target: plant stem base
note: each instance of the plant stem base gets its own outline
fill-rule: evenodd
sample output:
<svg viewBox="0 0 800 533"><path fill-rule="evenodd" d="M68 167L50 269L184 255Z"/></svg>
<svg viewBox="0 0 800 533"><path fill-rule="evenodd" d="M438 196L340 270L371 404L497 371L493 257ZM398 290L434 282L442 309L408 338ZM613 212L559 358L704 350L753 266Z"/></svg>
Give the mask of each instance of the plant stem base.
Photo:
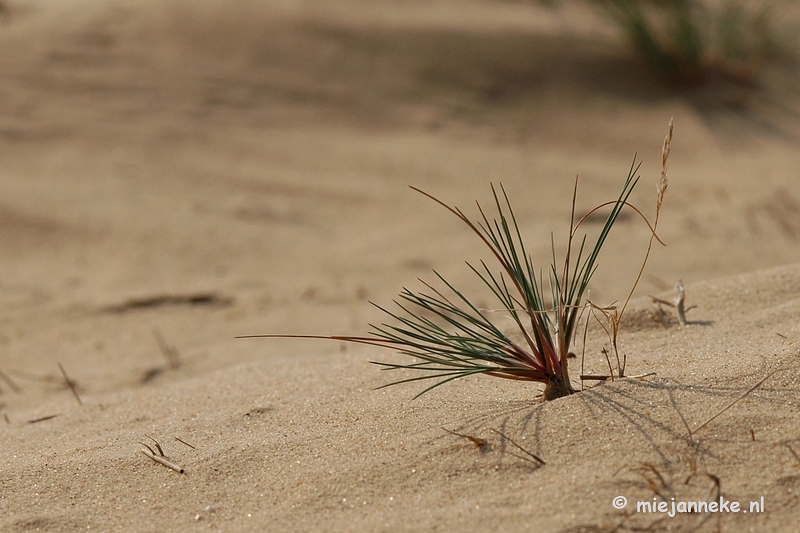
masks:
<svg viewBox="0 0 800 533"><path fill-rule="evenodd" d="M555 375L546 384L542 399L544 401L548 401L567 396L575 393L575 391L572 387L569 381L565 380L562 375Z"/></svg>

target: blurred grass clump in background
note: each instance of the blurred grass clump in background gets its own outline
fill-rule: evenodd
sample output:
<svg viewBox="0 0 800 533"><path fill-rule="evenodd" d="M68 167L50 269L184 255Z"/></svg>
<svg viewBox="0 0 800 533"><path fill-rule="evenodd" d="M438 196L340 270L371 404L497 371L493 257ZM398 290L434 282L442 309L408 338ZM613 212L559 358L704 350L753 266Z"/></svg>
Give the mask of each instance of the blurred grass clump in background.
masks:
<svg viewBox="0 0 800 533"><path fill-rule="evenodd" d="M782 10L775 2L724 0L718 2L707 0L592 0L600 5L613 19L648 62L668 83L679 85L699 85L712 76L743 85L751 85L763 67L772 61L790 56L793 33L783 25Z"/></svg>

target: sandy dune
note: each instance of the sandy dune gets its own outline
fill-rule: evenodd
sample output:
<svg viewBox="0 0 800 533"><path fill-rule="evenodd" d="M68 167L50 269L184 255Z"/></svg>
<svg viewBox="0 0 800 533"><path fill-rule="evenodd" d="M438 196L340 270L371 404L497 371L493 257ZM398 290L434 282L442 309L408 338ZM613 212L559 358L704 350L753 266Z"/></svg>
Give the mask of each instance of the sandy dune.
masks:
<svg viewBox="0 0 800 533"><path fill-rule="evenodd" d="M792 67L774 66L753 91L720 86L676 92L663 87L596 14L581 4L547 5L469 0L363 2L147 1L9 0L0 29L0 298L0 529L4 531L525 531L592 533L639 530L796 532L800 487L800 210L799 92ZM634 203L652 214L663 139L670 116L676 120L668 191L659 232L667 247L656 247L620 334L631 376L546 405L536 401L540 386L480 378L457 381L412 401L418 383L374 391L394 378L368 362L399 357L376 349L316 341L236 340L237 335L264 333L363 333L383 316L367 302L388 303L400 289L441 272L469 293L480 285L464 264L486 256L479 242L448 212L408 188L412 184L467 210L491 200L489 182L501 182L510 192L531 253L540 265L550 260L551 230L560 244L568 227L573 179L580 175L579 212L615 196L636 152L643 165ZM631 216L619 222L601 258L591 297L602 304L624 299L642 261L648 228ZM720 501L764 501L763 513L637 514L636 501ZM678 279L686 284L690 326L660 314L647 295L669 296ZM586 340L586 373L606 372L602 336L596 331ZM139 453L154 437L185 474L172 471ZM764 378L769 379L702 429L693 431ZM76 385L80 406L60 374L59 362ZM611 506L616 495L629 500L623 511ZM546 462L532 461L512 441Z"/></svg>

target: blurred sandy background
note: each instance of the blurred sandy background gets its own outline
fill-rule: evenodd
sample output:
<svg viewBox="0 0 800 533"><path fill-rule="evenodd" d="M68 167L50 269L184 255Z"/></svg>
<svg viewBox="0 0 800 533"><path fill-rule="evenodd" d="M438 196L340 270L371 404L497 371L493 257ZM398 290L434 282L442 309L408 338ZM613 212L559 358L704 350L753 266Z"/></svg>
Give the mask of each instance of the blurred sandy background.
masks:
<svg viewBox="0 0 800 533"><path fill-rule="evenodd" d="M740 419L732 414L719 448L689 452L673 392L693 407L695 426L774 369L797 362L799 267L800 255L800 86L795 63L783 61L765 70L753 88L721 84L678 90L663 85L599 11L577 1L551 4L471 0L429 1L8 0L0 24L0 346L1 463L0 525L7 531L279 531L606 531L634 524L609 505L613 494L653 498L637 473L620 482L620 469L651 463L676 480L700 464L740 496L772 494L772 514L722 517L723 531L794 531L800 462L788 453L797 432L795 371L779 373ZM400 289L437 270L468 291L478 284L463 262L486 256L478 241L447 212L407 187L412 184L466 210L491 200L489 184L502 182L510 194L535 262L549 262L551 230L558 244L568 229L573 178L580 176L578 212L616 196L635 153L643 163L634 203L652 214L664 135L670 116L676 120L668 190L659 233L668 246L655 248L635 301L634 330L622 336L634 372L659 371L655 381L608 385L622 400L597 400L612 392L590 392L543 407L534 402L538 387L474 378L412 401L417 385L372 391L392 378L366 363L393 355L332 342L233 340L236 335L263 333L361 334L384 317L367 302L388 303ZM616 226L592 284L592 299L605 304L624 298L640 266L649 231L631 216ZM501 420L506 432L555 461L538 470L506 453L505 440L484 453L439 427L491 437ZM696 320L712 325L681 329L656 320L646 294L667 294L682 279ZM182 477L138 453L146 432L188 469ZM58 362L78 385L81 407L65 386ZM649 402L669 411L667 418L639 408ZM588 362L601 372L600 341ZM608 441L603 467L594 443ZM691 396L710 383L723 391ZM171 369L161 352L178 352ZM718 517L701 526L712 532Z"/></svg>

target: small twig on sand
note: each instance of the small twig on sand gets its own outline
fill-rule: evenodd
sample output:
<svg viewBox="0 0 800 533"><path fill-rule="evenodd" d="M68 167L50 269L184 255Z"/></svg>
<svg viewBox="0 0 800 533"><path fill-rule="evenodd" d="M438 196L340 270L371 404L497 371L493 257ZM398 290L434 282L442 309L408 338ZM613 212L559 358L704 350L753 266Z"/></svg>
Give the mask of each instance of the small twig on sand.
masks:
<svg viewBox="0 0 800 533"><path fill-rule="evenodd" d="M614 376L608 375L601 375L585 374L578 377L585 381L604 381L612 378ZM627 379L639 379L657 374L655 371L651 371L644 373L630 376L626 376Z"/></svg>
<svg viewBox="0 0 800 533"><path fill-rule="evenodd" d="M177 441L191 448L192 449L196 449L196 447L183 440L176 436L175 439Z"/></svg>
<svg viewBox="0 0 800 533"><path fill-rule="evenodd" d="M181 366L181 359L180 354L175 347L167 343L159 328L154 328L153 333L160 350L166 361L166 367L159 366L151 367L143 373L139 381L143 384L148 382L155 378L166 370L175 370Z"/></svg>
<svg viewBox="0 0 800 533"><path fill-rule="evenodd" d="M474 444L483 452L487 447L489 443L484 439L483 439L469 435L463 434L441 427L441 429L453 435L468 439Z"/></svg>
<svg viewBox="0 0 800 533"><path fill-rule="evenodd" d="M10 420L7 414L8 413L4 413L4 418L6 422L6 423L10 425Z"/></svg>
<svg viewBox="0 0 800 533"><path fill-rule="evenodd" d="M584 374L579 376L579 379L583 381L603 381L613 378L609 375L598 375Z"/></svg>
<svg viewBox="0 0 800 533"><path fill-rule="evenodd" d="M152 441L155 445L158 451L160 456L165 457L163 450L157 440L150 436L146 434L144 434L144 436Z"/></svg>
<svg viewBox="0 0 800 533"><path fill-rule="evenodd" d="M505 434L495 429L489 428L493 431L498 434L527 455L531 457L537 461L542 465L546 464L544 460L539 457L531 452L525 449L515 442ZM522 459L533 462L529 459L515 454L511 454Z"/></svg>
<svg viewBox="0 0 800 533"><path fill-rule="evenodd" d="M168 344L158 327L153 329L153 334L166 361L168 369L176 369L181 365L180 355L176 348Z"/></svg>
<svg viewBox="0 0 800 533"><path fill-rule="evenodd" d="M148 450L140 450L143 454L150 458L154 461L179 473L184 474L185 472L184 468L169 460L165 455L159 443L154 439L148 435L145 434L146 437L153 441L158 452L158 454L150 445L140 442L140 444Z"/></svg>
<svg viewBox="0 0 800 533"><path fill-rule="evenodd" d="M692 436L730 408L740 401L763 384L768 379L778 372L790 369L788 368L781 368L770 373L759 381L749 389L736 399L731 402L726 406L696 428L690 432L689 437L691 438Z"/></svg>
<svg viewBox="0 0 800 533"><path fill-rule="evenodd" d="M634 470L647 482L649 488L653 494L665 500L670 498L662 491L671 491L671 487L657 467L649 463L641 463L641 466ZM648 475L648 472L656 477L654 478Z"/></svg>
<svg viewBox="0 0 800 533"><path fill-rule="evenodd" d="M50 420L60 415L57 414L52 414L54 415L50 415L31 420L27 421L28 424L32 424L40 422Z"/></svg>
<svg viewBox="0 0 800 533"><path fill-rule="evenodd" d="M75 383L71 380L70 380L65 371L61 363L59 361L58 365L68 387L69 387L77 401L81 407L83 405L82 401L78 393Z"/></svg>
<svg viewBox="0 0 800 533"><path fill-rule="evenodd" d="M156 462L173 470L179 473L184 474L185 470L178 465L166 459L162 456L155 454L152 449L147 445L142 443L149 451L140 450L142 453Z"/></svg>
<svg viewBox="0 0 800 533"><path fill-rule="evenodd" d="M651 295L650 297L654 303L666 305L676 309L679 321L682 326L686 326L688 323L686 317L686 312L695 306L685 309L685 289L682 281L680 281L676 286L677 296L671 301L662 299Z"/></svg>

